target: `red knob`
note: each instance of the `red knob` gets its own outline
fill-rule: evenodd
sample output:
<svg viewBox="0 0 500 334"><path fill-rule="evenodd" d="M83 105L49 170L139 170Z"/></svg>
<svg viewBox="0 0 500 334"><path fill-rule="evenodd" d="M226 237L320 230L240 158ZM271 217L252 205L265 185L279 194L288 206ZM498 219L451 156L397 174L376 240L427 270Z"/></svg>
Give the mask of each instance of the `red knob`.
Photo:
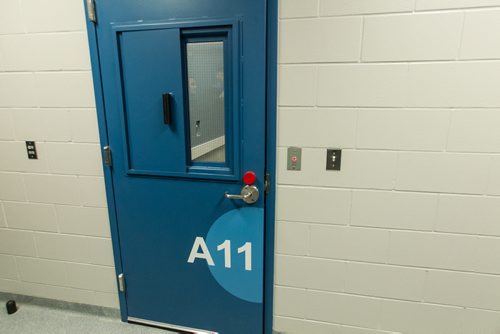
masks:
<svg viewBox="0 0 500 334"><path fill-rule="evenodd" d="M250 172L246 172L243 177L243 182L247 185L252 185L256 182L257 178L256 174L254 172L248 171Z"/></svg>

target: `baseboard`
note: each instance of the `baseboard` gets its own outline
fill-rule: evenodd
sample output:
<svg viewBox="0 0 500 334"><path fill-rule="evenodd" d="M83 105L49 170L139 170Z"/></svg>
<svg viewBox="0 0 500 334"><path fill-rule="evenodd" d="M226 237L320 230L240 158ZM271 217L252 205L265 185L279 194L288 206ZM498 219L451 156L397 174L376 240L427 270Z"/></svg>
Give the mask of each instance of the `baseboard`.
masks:
<svg viewBox="0 0 500 334"><path fill-rule="evenodd" d="M83 304L70 302L51 299L29 296L4 292L0 292L0 301L5 302L9 300L15 300L19 307L22 307L22 304L26 304L70 311L100 316L120 319L120 310L113 308L109 308L100 306Z"/></svg>

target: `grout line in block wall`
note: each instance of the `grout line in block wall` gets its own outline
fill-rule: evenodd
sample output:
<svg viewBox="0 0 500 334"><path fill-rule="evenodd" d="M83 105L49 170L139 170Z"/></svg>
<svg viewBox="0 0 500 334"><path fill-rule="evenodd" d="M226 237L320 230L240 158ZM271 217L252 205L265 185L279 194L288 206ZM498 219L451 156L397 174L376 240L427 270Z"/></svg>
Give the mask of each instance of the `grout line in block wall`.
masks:
<svg viewBox="0 0 500 334"><path fill-rule="evenodd" d="M21 20L22 22L23 34L26 34L28 31L27 25L26 18L24 14L24 10L23 8L22 1L20 0L17 1L18 16Z"/></svg>
<svg viewBox="0 0 500 334"><path fill-rule="evenodd" d="M300 256L292 254L280 253L276 253L275 256L280 256L299 259L312 260L319 260L327 262L339 263L339 264L343 263L362 264L370 266L381 267L388 267L396 269L407 269L415 271L418 271L449 273L471 275L482 276L496 278L500 278L500 274L493 273L479 272L471 270L448 269L444 268L429 267L407 264L399 264L380 262L357 260L352 260L328 258L319 256Z"/></svg>
<svg viewBox="0 0 500 334"><path fill-rule="evenodd" d="M18 33L20 32L6 33L0 33L0 39L6 37L13 37L44 36L52 36L67 35L86 34L86 30L61 30L59 31L40 31L26 32Z"/></svg>
<svg viewBox="0 0 500 334"><path fill-rule="evenodd" d="M322 293L329 295L349 296L364 297L367 299L370 299L380 301L389 301L387 300L394 301L411 302L416 303L420 303L420 302L413 300L393 298L394 297L386 297L371 295L367 295L359 294L348 292L333 291L318 289L309 289L301 288L290 285L276 284L277 287L279 287L297 290L303 290ZM460 308L460 306L450 305L455 307ZM447 305L445 304L439 304L442 305ZM425 303L428 304L430 303Z"/></svg>
<svg viewBox="0 0 500 334"><path fill-rule="evenodd" d="M281 17L279 21L295 21L315 19L323 19L346 18L356 17L363 16L375 17L380 16L397 16L414 15L437 14L441 14L454 13L464 11L468 12L487 11L494 11L500 9L500 5L495 5L491 6L453 8L431 9L410 9L403 11L395 11L372 13L355 13L339 14L323 15L319 15L319 17L310 16L294 17Z"/></svg>
<svg viewBox="0 0 500 334"><path fill-rule="evenodd" d="M16 257L21 258L35 260L41 260L46 261L57 262L63 264L79 264L84 266L97 267L103 269L115 268L114 267L114 265L106 265L89 263L85 263L66 260L54 259L44 258L40 257L36 257L21 255L15 255Z"/></svg>
<svg viewBox="0 0 500 334"><path fill-rule="evenodd" d="M99 178L103 178L103 174L83 174L78 172L70 173L58 173L47 171L48 172L34 171L35 172L29 171L25 171L21 172L15 171L1 171L0 169L0 173L18 173L24 175L31 175L46 176L67 177L88 177ZM28 198L26 201L31 202ZM34 200L33 202L36 203Z"/></svg>
<svg viewBox="0 0 500 334"><path fill-rule="evenodd" d="M8 228L9 228L9 227L6 214L5 212L5 208L3 204L5 202L4 200L0 200L0 213L2 216L3 220L5 223L5 227Z"/></svg>
<svg viewBox="0 0 500 334"><path fill-rule="evenodd" d="M310 250L311 248L311 225L309 224L307 224L307 249L306 256L310 256L311 254Z"/></svg>
<svg viewBox="0 0 500 334"><path fill-rule="evenodd" d="M463 45L465 28L466 18L466 13L465 10L462 14L462 24L460 34L460 42L456 58L457 61L461 59L462 55Z"/></svg>
<svg viewBox="0 0 500 334"><path fill-rule="evenodd" d="M337 326L342 328L351 329L359 331L370 331L370 334L375 329L377 334L403 334L399 332L389 331L388 331L381 329L366 327L362 327L350 324L348 324L350 325L333 322L324 321L309 319L308 322L315 324L326 325L330 325ZM302 320L302 318L297 318L292 316L284 315L275 315L275 317L280 318L291 320Z"/></svg>
<svg viewBox="0 0 500 334"><path fill-rule="evenodd" d="M456 237L469 238L481 238L500 239L500 235L482 234L475 234L455 232L445 231L422 230L414 229L407 229L392 227L383 227L371 226L353 225L329 223L308 222L292 220L280 220L279 223L286 223L308 225L308 227L316 226L319 227L323 227L342 228L356 230L367 230L393 232L412 233L430 235L451 236Z"/></svg>
<svg viewBox="0 0 500 334"><path fill-rule="evenodd" d="M46 231L42 231L30 229L13 228L10 230L17 231L34 232L41 235L57 235L71 237L78 237L90 239L95 239L103 241L107 241L111 240L111 237L96 236L87 234L81 234L65 233Z"/></svg>
<svg viewBox="0 0 500 334"><path fill-rule="evenodd" d="M63 267L64 272L65 276L65 281L67 286L69 287L70 285L69 273L69 269L67 264L66 263Z"/></svg>
<svg viewBox="0 0 500 334"><path fill-rule="evenodd" d="M17 259L17 256L13 255L12 255L14 259L16 271L17 280L21 282L22 281L20 273L19 266Z"/></svg>
<svg viewBox="0 0 500 334"><path fill-rule="evenodd" d="M75 204L58 203L50 202L26 201L28 200L23 201L9 200L3 200L3 202L19 203L36 204L48 205L52 204L57 206L61 206L77 208L99 209L107 209L107 207L97 206ZM40 174L43 175L48 175L46 174Z"/></svg>
<svg viewBox="0 0 500 334"><path fill-rule="evenodd" d="M37 257L37 259L50 261L63 262L66 264L74 264L85 265L98 266L102 268L115 268L114 265L110 265L98 264L90 261L74 260L63 260L55 258L47 257L39 256L41 257ZM102 259L102 254L101 257Z"/></svg>
<svg viewBox="0 0 500 334"><path fill-rule="evenodd" d="M61 106L10 106L12 107L6 106L0 106L0 110L11 110L13 111L18 110L22 111L27 110L54 110L63 111L65 110L69 112L74 111L82 111L95 112L97 108L93 107L83 107Z"/></svg>
<svg viewBox="0 0 500 334"><path fill-rule="evenodd" d="M437 231L438 225L439 209L441 204L441 200L442 194L437 194L437 201L436 206L434 212L433 222L432 227L432 232L437 233L439 233L438 229Z"/></svg>
<svg viewBox="0 0 500 334"><path fill-rule="evenodd" d="M306 14L302 16L301 16L279 17L279 23L280 21L287 22L294 21L298 21L310 19L320 19L324 18L316 15L318 14Z"/></svg>
<svg viewBox="0 0 500 334"><path fill-rule="evenodd" d="M439 194L455 196L468 197L486 197L499 199L500 195L495 194L473 193L457 193L442 191L421 190L407 189L378 188L370 187L365 187L347 186L343 187L339 186L317 185L311 185L288 183L279 183L278 186L281 187L309 187L313 189L320 189L343 190L348 190L367 191L390 192L392 191L397 192L419 194L427 194L432 195Z"/></svg>
<svg viewBox="0 0 500 334"><path fill-rule="evenodd" d="M483 58L461 59L452 58L432 59L409 59L387 60L371 60L360 62L357 60L353 59L342 61L321 61L309 62L305 61L301 62L282 62L278 65L281 67L288 67L295 66L293 67L331 66L340 67L338 66L366 65L366 66L370 65L374 66L378 65L382 66L387 65L428 65L459 64L463 63L464 64L476 63L480 64L485 63L496 63L500 62L500 56L495 58ZM26 73L24 72L3 72L6 73ZM83 73L88 71L79 71Z"/></svg>
<svg viewBox="0 0 500 334"><path fill-rule="evenodd" d="M56 285L44 283L27 281L20 281L23 283L33 284L35 285L42 286L59 288L64 289L75 290L85 292L89 292L96 293L94 292L110 293L108 292L103 292L101 291L84 289L76 287L63 285Z"/></svg>
<svg viewBox="0 0 500 334"><path fill-rule="evenodd" d="M417 12L415 13L428 14L438 13L457 12L465 11L466 12L495 11L500 9L500 5L483 5L483 6L452 8L433 9L429 9L417 10Z"/></svg>
<svg viewBox="0 0 500 334"><path fill-rule="evenodd" d="M396 190L398 177L399 175L400 168L400 164L401 152L398 151L396 154L396 158L395 159L396 161L393 167L394 168L392 172L392 186L390 190L394 192Z"/></svg>
<svg viewBox="0 0 500 334"><path fill-rule="evenodd" d="M393 241L393 236L394 232L393 230L389 230L388 233L388 240L385 251L385 262L382 263L385 265L390 265L391 252L391 248Z"/></svg>
<svg viewBox="0 0 500 334"><path fill-rule="evenodd" d="M93 290L85 289L78 287L68 285L70 284L63 285L59 285L44 283L29 281L20 280L20 283L29 284L38 286L43 287L49 287L62 289L67 290L73 290L82 292L93 293L107 293L112 294L112 292L106 292L98 290ZM76 303L80 303L82 302L76 301ZM66 270L65 268L65 273L67 274ZM40 297L43 298L47 298L45 297ZM62 300L65 301L67 300Z"/></svg>
<svg viewBox="0 0 500 334"><path fill-rule="evenodd" d="M480 255L481 249L478 243L485 239L478 236L475 236L475 246L472 251L472 257L476 259L478 259ZM484 275L484 273L475 266L477 265L473 265L472 267L475 275Z"/></svg>
<svg viewBox="0 0 500 334"><path fill-rule="evenodd" d="M38 247L38 245L36 241L35 234L36 236L37 231L31 231L33 242L34 245L36 258L40 258Z"/></svg>
<svg viewBox="0 0 500 334"><path fill-rule="evenodd" d="M314 66L314 84L315 88L314 93L315 94L314 99L314 103L313 107L316 108L317 108L319 103L318 102L319 96L318 91L319 93L319 70L318 66Z"/></svg>
<svg viewBox="0 0 500 334"><path fill-rule="evenodd" d="M405 299L401 299L390 297L384 297L371 295L367 295L351 293L344 293L332 291L311 289L309 291L320 293L327 295L334 295L350 297L359 297L376 301L385 302L390 301L394 301L429 306L440 307L453 308L457 310L457 311L466 310L485 311L489 313L495 313L500 316L500 312L496 309L490 308L483 308L473 307L466 305L460 305L448 303L430 302L421 302L413 300ZM345 326L351 326L349 325L344 325L339 323L331 322L326 322L314 320L312 322ZM304 290L304 289L281 285L275 285L275 286L284 288L289 289L300 290ZM278 317L282 317L292 319L303 319L290 316L277 315ZM383 331L383 333L392 334L403 334L398 332L392 332Z"/></svg>
<svg viewBox="0 0 500 334"><path fill-rule="evenodd" d="M353 138L354 136L353 144L355 149L359 148L358 147L358 137L359 129L360 113L360 109L362 108L354 108L350 110L353 112L355 112L355 117L354 134Z"/></svg>
<svg viewBox="0 0 500 334"><path fill-rule="evenodd" d="M51 140L35 139L36 142L38 142L46 144L58 144L79 145L93 146L98 145L98 147L100 143L95 141L77 141L71 140L57 141ZM4 142L5 143L24 143L25 141L26 140L18 139L0 139L0 143ZM32 139L34 138L29 138Z"/></svg>
<svg viewBox="0 0 500 334"><path fill-rule="evenodd" d="M56 69L52 70L5 70L0 72L0 75L5 75L26 74L31 74L36 77L36 74L80 74L84 73L87 74L92 72L91 69L85 69L65 70L61 70Z"/></svg>
<svg viewBox="0 0 500 334"><path fill-rule="evenodd" d="M422 289L421 302L424 303L425 303L425 292L427 291L427 287L429 283L429 278L430 272L429 270L425 270L424 282L423 283Z"/></svg>
<svg viewBox="0 0 500 334"><path fill-rule="evenodd" d="M57 233L62 235L61 230L60 223L60 219L58 211L55 204L52 204L52 209L54 213L55 218L57 226Z"/></svg>
<svg viewBox="0 0 500 334"><path fill-rule="evenodd" d="M365 34L365 30L366 20L364 15L361 19L362 20L361 29L360 47L360 51L359 56L358 63L362 63L363 61L363 56L364 48L365 42L364 44Z"/></svg>
<svg viewBox="0 0 500 334"><path fill-rule="evenodd" d="M341 289L342 292L346 292L347 290L347 277L349 273L350 269L350 261L340 261L343 267L343 269L346 274L343 278L342 280Z"/></svg>
<svg viewBox="0 0 500 334"><path fill-rule="evenodd" d="M385 105L377 106L357 106L347 105L345 106L315 106L319 109L344 110L358 109L363 110L372 110L376 109L385 110L406 110L410 111L429 110L499 110L500 106L490 107L426 107L404 106L383 106ZM315 107L311 105L280 105L279 108L282 109L303 109L313 107Z"/></svg>
<svg viewBox="0 0 500 334"><path fill-rule="evenodd" d="M307 292L311 292L328 294L332 295L349 296L361 297L369 299L380 301L380 300L387 301L399 301L403 302L424 303L414 299L405 299L393 297L385 296L356 293L355 292L339 291L306 288L297 287L293 285L279 284L274 285L281 288L293 289L297 289L304 290ZM460 307L456 305L438 304L441 305Z"/></svg>

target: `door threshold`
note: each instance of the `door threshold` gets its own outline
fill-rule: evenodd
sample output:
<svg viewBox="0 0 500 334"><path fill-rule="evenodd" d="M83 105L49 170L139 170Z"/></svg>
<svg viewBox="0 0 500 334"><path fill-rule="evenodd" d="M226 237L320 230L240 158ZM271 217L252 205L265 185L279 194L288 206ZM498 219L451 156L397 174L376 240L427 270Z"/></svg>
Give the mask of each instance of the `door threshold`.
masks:
<svg viewBox="0 0 500 334"><path fill-rule="evenodd" d="M217 332L197 329L181 326L152 321L148 320L140 319L132 317L128 317L127 319L129 323L139 324L168 330L179 331L182 333L195 334L218 334Z"/></svg>

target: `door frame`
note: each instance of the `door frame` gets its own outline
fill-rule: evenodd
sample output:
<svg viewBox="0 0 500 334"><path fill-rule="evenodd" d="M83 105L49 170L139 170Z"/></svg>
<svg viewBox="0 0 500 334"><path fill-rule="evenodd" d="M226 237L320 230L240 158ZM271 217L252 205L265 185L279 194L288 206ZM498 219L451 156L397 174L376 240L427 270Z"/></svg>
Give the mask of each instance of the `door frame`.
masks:
<svg viewBox="0 0 500 334"><path fill-rule="evenodd" d="M276 186L276 158L277 142L276 138L277 120L278 43L278 0L265 0L267 9L266 76L266 173L270 176L269 192L266 196L265 210L264 255L264 334L272 334L273 314L274 267L275 235L275 216ZM107 123L104 104L104 97L100 64L99 47L95 23L89 20L87 5L85 10L88 40L90 49L91 66L93 80L101 150L109 144ZM122 272L122 261L118 229L113 181L110 167L103 165L105 185L112 238L115 265L117 276ZM118 293L119 297L121 320L126 322L128 317L126 300L123 293ZM82 0L85 4L87 0Z"/></svg>

